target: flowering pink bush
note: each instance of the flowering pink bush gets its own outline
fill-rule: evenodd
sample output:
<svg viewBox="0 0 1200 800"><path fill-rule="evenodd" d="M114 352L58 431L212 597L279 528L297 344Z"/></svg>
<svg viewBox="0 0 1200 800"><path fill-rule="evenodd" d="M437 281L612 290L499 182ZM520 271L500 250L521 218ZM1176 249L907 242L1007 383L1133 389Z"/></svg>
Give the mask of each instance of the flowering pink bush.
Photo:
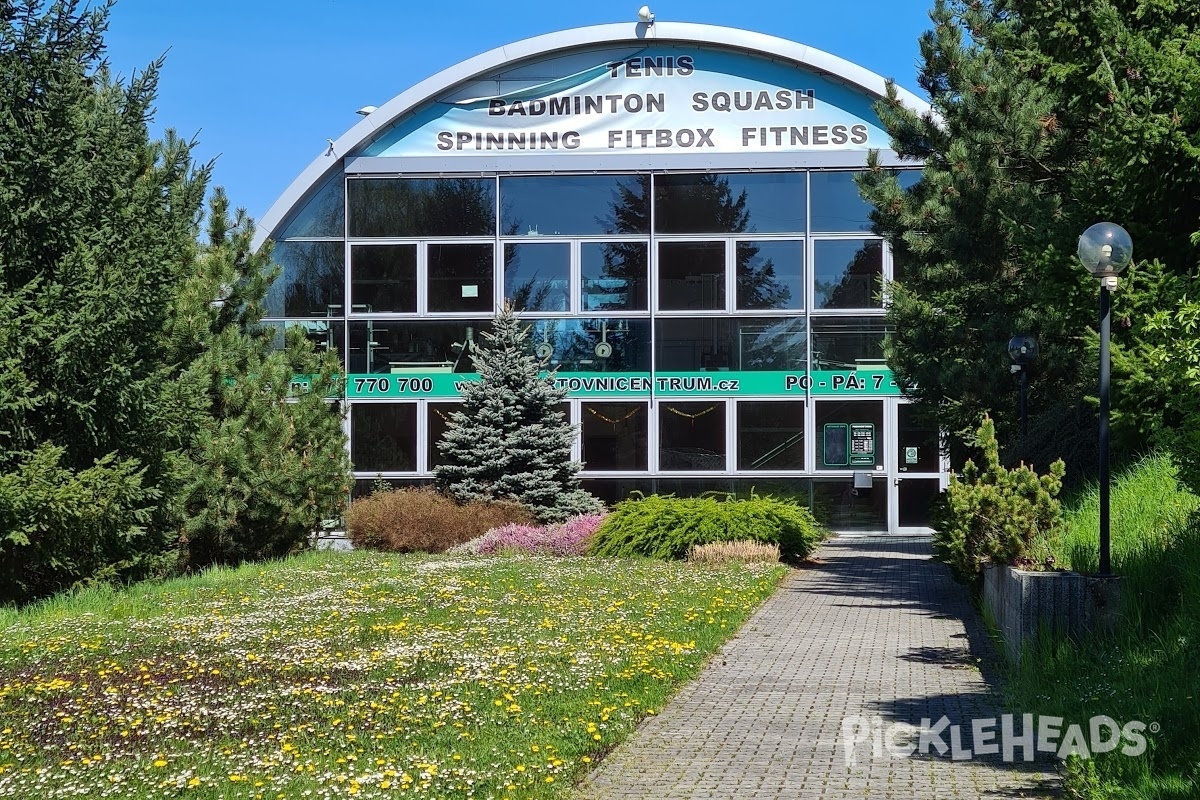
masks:
<svg viewBox="0 0 1200 800"><path fill-rule="evenodd" d="M583 554L589 541L603 522L606 514L588 514L574 517L563 523L545 526L535 526L520 524L509 524L489 530L483 535L455 548L450 552L484 555L493 555L506 551L515 551L562 556L574 556Z"/></svg>

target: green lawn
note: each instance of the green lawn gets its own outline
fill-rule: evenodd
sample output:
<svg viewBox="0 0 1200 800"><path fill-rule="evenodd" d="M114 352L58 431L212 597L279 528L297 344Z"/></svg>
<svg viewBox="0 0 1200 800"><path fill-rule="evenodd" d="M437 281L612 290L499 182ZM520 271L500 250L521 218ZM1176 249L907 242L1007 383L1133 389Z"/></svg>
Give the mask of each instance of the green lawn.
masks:
<svg viewBox="0 0 1200 800"><path fill-rule="evenodd" d="M1068 780L1068 797L1090 800L1192 800L1200 795L1200 517L1195 516L1200 500L1177 485L1175 470L1164 456L1147 458L1115 476L1112 499L1112 571L1121 576L1122 605L1119 631L1113 639L1078 642L1045 640L1033 645L1007 684L1013 711L1063 717L1086 730L1090 719L1103 714L1125 723L1136 719L1148 725L1149 751L1135 758L1115 752L1097 754L1091 766L1073 772ZM1064 527L1038 544L1043 553L1052 553L1058 565L1086 572L1094 571L1098 562L1098 497L1094 488L1066 502Z"/></svg>
<svg viewBox="0 0 1200 800"><path fill-rule="evenodd" d="M0 610L0 797L92 797L301 798L402 796L500 798L562 798L571 784L645 716L654 713L774 588L785 572L783 567L573 559L400 556L324 553L118 592L90 591L21 612Z"/></svg>

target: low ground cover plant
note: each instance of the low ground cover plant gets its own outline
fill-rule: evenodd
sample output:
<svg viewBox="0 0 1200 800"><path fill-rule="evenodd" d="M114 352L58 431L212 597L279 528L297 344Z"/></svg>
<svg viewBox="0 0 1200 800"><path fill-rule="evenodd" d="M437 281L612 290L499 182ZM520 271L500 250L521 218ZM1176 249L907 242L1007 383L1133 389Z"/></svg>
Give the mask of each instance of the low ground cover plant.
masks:
<svg viewBox="0 0 1200 800"><path fill-rule="evenodd" d="M346 513L347 535L355 547L403 553L408 552L438 553L479 536L491 529L510 524L526 525L535 523L533 512L518 503L482 500L460 503L430 487L395 489L381 489L352 502Z"/></svg>
<svg viewBox="0 0 1200 800"><path fill-rule="evenodd" d="M1128 797L1143 800L1173 800L1200 796L1200 670L1195 669L1200 657L1200 517L1195 512L1200 500L1181 487L1168 457L1152 455L1116 477L1112 489L1112 565L1121 582L1122 610L1116 636L1108 640L1063 641L1043 640L1030 647L1008 682L1009 703L1015 712L1064 717L1064 726L1087 723L1100 714L1125 723L1135 719L1148 725L1149 750L1133 758L1118 752L1090 754L1094 760L1067 771L1068 796L1093 800ZM1085 572L1096 570L1099 506L1093 489L1066 503L1063 528L1038 544L1063 567Z"/></svg>
<svg viewBox="0 0 1200 800"><path fill-rule="evenodd" d="M947 564L958 580L970 583L978 580L984 568L993 564L1027 564L1033 540L1047 535L1061 523L1061 507L1057 498L1066 467L1061 460L1054 462L1048 474L1040 476L1030 467L1023 465L1010 469L1001 466L993 421L985 415L974 442L983 457L981 465L967 459L961 475L952 475L945 494L934 507L934 556Z"/></svg>
<svg viewBox="0 0 1200 800"><path fill-rule="evenodd" d="M559 556L579 556L584 554L589 543L607 514L589 514L574 517L561 524L540 525L510 524L488 530L484 535L452 548L450 552L456 554L491 555L513 552Z"/></svg>
<svg viewBox="0 0 1200 800"><path fill-rule="evenodd" d="M194 578L116 592L91 590L21 612L0 611L0 797L216 798L311 797L564 798L576 778L672 696L775 588L785 569L769 565L687 565L645 560L620 564L594 559L476 559L357 551L343 554L310 553L282 562L202 573Z"/></svg>
<svg viewBox="0 0 1200 800"><path fill-rule="evenodd" d="M720 542L749 541L777 545L785 559L802 560L810 555L825 535L808 509L796 503L772 497L755 495L739 501L731 496L708 496L692 498L652 495L632 498L617 504L595 535L588 550L591 555L614 557L643 556L666 559L685 559L693 547Z"/></svg>

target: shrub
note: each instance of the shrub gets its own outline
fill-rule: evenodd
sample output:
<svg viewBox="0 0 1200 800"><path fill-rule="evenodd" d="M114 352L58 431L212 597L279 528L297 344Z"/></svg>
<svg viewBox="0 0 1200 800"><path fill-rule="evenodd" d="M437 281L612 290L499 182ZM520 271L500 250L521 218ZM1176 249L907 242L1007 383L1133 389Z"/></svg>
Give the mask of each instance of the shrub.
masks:
<svg viewBox="0 0 1200 800"><path fill-rule="evenodd" d="M780 561L780 549L778 545L743 540L734 542L717 542L692 546L687 560L698 563L721 564L731 562L754 563L758 562L773 563Z"/></svg>
<svg viewBox="0 0 1200 800"><path fill-rule="evenodd" d="M564 523L544 526L534 526L522 524L509 524L487 531L484 535L453 548L454 552L481 555L493 555L510 551L545 554L559 556L578 556L584 553L588 544L604 519L604 514L592 514L573 517Z"/></svg>
<svg viewBox="0 0 1200 800"><path fill-rule="evenodd" d="M493 528L508 524L526 524L534 522L534 515L522 505L509 502L477 501L461 504L429 487L378 491L352 502L346 514L347 534L354 546L398 552L441 552L478 536Z"/></svg>
<svg viewBox="0 0 1200 800"><path fill-rule="evenodd" d="M975 581L988 564L1014 564L1026 558L1032 541L1061 524L1062 512L1057 498L1066 467L1061 459L1053 463L1048 474L1039 477L1033 469L1022 464L1012 470L1001 467L993 422L985 415L973 443L983 451L983 469L968 459L960 476L952 475L947 491L934 510L934 556L947 564L958 579L965 582Z"/></svg>
<svg viewBox="0 0 1200 800"><path fill-rule="evenodd" d="M645 556L668 559L684 559L694 546L720 542L749 541L778 545L785 558L802 559L808 557L825 535L809 511L798 504L766 496L752 495L749 499L737 500L729 496L720 499L710 496L693 498L653 495L620 502L598 530L588 550L591 555L615 557Z"/></svg>

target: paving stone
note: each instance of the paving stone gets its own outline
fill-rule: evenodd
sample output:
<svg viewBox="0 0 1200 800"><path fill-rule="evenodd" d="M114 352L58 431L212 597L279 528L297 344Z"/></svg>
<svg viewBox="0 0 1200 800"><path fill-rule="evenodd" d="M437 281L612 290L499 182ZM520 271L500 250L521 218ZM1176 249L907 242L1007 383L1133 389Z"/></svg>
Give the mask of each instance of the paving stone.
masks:
<svg viewBox="0 0 1200 800"><path fill-rule="evenodd" d="M1056 797L1057 783L1048 764L1004 764L993 758L961 760L918 753L909 758L873 757L870 743L858 746L853 766L847 764L842 721L859 716L885 729L897 721L919 727L925 717L935 724L943 715L963 728L962 746L969 748L971 719L998 718L1002 712L993 682L996 654L962 586L953 582L944 566L932 561L928 537L838 537L817 551L817 564L796 571L719 652L700 676L613 752L575 789L578 800L696 800L700 798L733 798L753 800L930 800Z"/></svg>

